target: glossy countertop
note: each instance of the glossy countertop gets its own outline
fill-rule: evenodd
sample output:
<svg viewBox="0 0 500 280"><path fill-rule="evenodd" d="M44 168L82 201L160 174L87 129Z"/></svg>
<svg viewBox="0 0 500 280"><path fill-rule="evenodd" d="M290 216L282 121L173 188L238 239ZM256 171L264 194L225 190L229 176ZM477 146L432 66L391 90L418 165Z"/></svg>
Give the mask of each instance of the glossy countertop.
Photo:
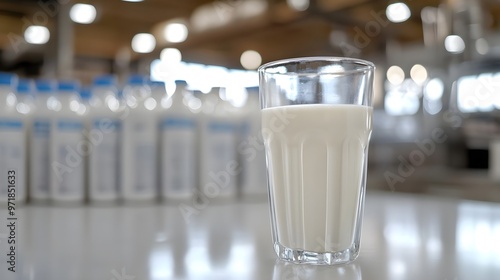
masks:
<svg viewBox="0 0 500 280"><path fill-rule="evenodd" d="M443 280L480 279L500 279L500 203L472 201L385 192L367 192L360 256L355 262L341 266L317 266L289 264L277 261L272 248L269 212L266 200L247 202L224 202L210 201L206 204L179 203L144 205L91 206L69 207L30 204L16 209L16 273L8 271L7 254L9 250L8 210L0 207L0 279L41 279L45 280L74 279L128 280L153 279L366 279L438 279Z"/></svg>

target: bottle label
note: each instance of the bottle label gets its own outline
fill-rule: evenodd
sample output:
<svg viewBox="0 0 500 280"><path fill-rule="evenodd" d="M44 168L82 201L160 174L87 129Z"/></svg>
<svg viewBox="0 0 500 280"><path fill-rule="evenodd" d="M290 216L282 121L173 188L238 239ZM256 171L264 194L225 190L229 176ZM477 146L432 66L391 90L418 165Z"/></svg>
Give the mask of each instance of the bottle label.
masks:
<svg viewBox="0 0 500 280"><path fill-rule="evenodd" d="M116 196L118 189L117 176L118 178L118 165L119 137L120 123L118 120L105 119L97 119L93 121L91 129L88 134L89 140L92 144L93 148L89 156L90 178L90 189L92 197L101 195L108 196Z"/></svg>
<svg viewBox="0 0 500 280"><path fill-rule="evenodd" d="M23 127L23 125L22 121L14 119L0 119L0 129L4 130L5 131L12 130L16 131L17 130L21 130Z"/></svg>
<svg viewBox="0 0 500 280"><path fill-rule="evenodd" d="M84 125L81 121L71 120L61 120L56 123L53 140L54 147L51 165L54 174L53 183L55 187L54 191L56 196L83 197L84 189L84 157L89 151L89 143L84 141L83 134Z"/></svg>
<svg viewBox="0 0 500 280"><path fill-rule="evenodd" d="M37 137L49 138L50 128L50 121L46 119L38 119L34 121L33 126L33 132L36 138Z"/></svg>
<svg viewBox="0 0 500 280"><path fill-rule="evenodd" d="M193 119L185 118L165 118L162 122L162 129L194 129L196 126L195 122Z"/></svg>
<svg viewBox="0 0 500 280"><path fill-rule="evenodd" d="M212 133L235 133L236 128L235 124L228 122L210 122L208 125L209 132Z"/></svg>
<svg viewBox="0 0 500 280"><path fill-rule="evenodd" d="M243 122L241 126L241 142L239 142L238 149L239 156L242 169L239 181L243 193L265 193L267 190L266 164L263 140L262 137L261 130L260 117L256 120L254 119Z"/></svg>
<svg viewBox="0 0 500 280"><path fill-rule="evenodd" d="M134 192L138 194L149 194L156 193L157 184L156 186L156 169L157 159L156 150L157 126L155 122L148 119L133 121L131 122L128 127L131 133L128 135L131 146L123 152L131 153L131 163L128 165L130 169L124 171L133 173L131 180Z"/></svg>
<svg viewBox="0 0 500 280"><path fill-rule="evenodd" d="M5 201L5 199L8 195L8 175L9 171L15 171L16 175L16 198L21 199L24 195L25 191L24 178L26 176L25 171L25 158L24 135L24 126L21 120L13 119L0 119L0 198Z"/></svg>
<svg viewBox="0 0 500 280"><path fill-rule="evenodd" d="M33 196L42 196L47 197L49 193L49 183L50 161L49 156L50 144L49 140L50 138L50 121L45 119L38 119L34 121L33 125L32 144L30 153L31 171L31 185L33 189Z"/></svg>
<svg viewBox="0 0 500 280"><path fill-rule="evenodd" d="M156 160L155 146L150 143L137 143L135 150L136 168L136 177L135 184L137 192L145 192L154 191L156 186L155 182L156 176L155 168Z"/></svg>
<svg viewBox="0 0 500 280"><path fill-rule="evenodd" d="M237 163L236 145L236 124L229 122L213 121L208 123L208 131L206 139L204 139L205 150L203 158L203 175L205 179L203 183L208 184L209 182L217 184L221 191L221 193L235 193L237 184L233 169L234 165L230 170L227 170L229 165ZM223 180L219 178L225 178Z"/></svg>
<svg viewBox="0 0 500 280"><path fill-rule="evenodd" d="M184 126L180 129L169 129L163 130L162 137L162 171L161 169L162 179L163 191L166 196L187 196L191 195L195 186L195 176L192 174L196 172L196 132L194 128L194 122L190 122L189 127Z"/></svg>
<svg viewBox="0 0 500 280"><path fill-rule="evenodd" d="M61 120L57 122L57 127L59 131L75 131L80 132L82 131L84 127L82 122L80 121L65 120Z"/></svg>

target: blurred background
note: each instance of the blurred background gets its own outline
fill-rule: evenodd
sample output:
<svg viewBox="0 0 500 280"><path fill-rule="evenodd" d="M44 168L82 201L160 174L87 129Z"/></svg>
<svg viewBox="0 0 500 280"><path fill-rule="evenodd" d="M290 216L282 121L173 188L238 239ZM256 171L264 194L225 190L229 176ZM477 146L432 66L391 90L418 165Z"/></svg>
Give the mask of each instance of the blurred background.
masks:
<svg viewBox="0 0 500 280"><path fill-rule="evenodd" d="M0 182L7 182L7 171L15 165L18 171L16 206L27 201L28 207L17 207L14 214L1 207L0 221L18 214L17 276L1 267L1 279L80 279L133 279L118 275L135 275L140 279L231 279L258 279L285 279L272 251L267 202L265 161L260 130L257 68L264 63L285 58L312 56L342 56L366 59L376 63L374 94L374 127L370 145L367 189L376 191L367 201L364 248L358 265L339 270L348 279L361 279L361 269L367 279L496 279L499 269L498 204L448 199L442 197L500 202L500 0L483 0L199 0L0 0ZM146 202L140 206L98 207L99 203L114 205L121 202ZM217 203L232 198L257 200L261 203ZM8 187L0 185L0 206L8 201ZM2 242L0 262L7 266L7 242ZM85 206L65 207L52 206L53 202ZM6 226L1 225L0 241L8 235ZM435 195L440 197L393 194L388 192ZM159 199L168 202L157 207Z"/></svg>
<svg viewBox="0 0 500 280"><path fill-rule="evenodd" d="M278 59L307 56L339 56L358 57L373 61L377 65L375 87L375 124L370 153L368 188L392 191L421 192L483 200L500 201L500 141L497 117L500 107L500 36L499 30L500 2L491 0L451 1L382 1L360 0L348 1L326 0L194 0L190 1L142 0L81 0L2 0L0 4L0 71L14 73L21 77L37 79L77 79L84 85L91 85L96 77L107 74L117 77L117 84L125 84L130 74L140 74L152 80L165 82L167 89L176 80L184 80L192 91L209 92L211 88L237 86L249 88L259 85L255 69L261 64Z"/></svg>

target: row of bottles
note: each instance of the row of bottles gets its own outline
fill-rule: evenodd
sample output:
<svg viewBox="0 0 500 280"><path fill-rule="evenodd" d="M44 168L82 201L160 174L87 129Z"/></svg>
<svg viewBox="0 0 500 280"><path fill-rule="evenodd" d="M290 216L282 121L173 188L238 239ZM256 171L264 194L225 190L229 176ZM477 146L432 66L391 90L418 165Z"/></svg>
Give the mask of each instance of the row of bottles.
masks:
<svg viewBox="0 0 500 280"><path fill-rule="evenodd" d="M214 198L231 198L266 195L265 161L260 129L260 117L257 90L249 88L246 103L238 108L228 101L226 89L214 88L208 94L188 90L184 81L176 81L175 92L167 94L164 83L147 81L143 76L132 75L120 91L115 76L109 75L96 77L90 89L81 89L78 82L41 80L33 81L22 79L7 73L0 73L0 204L5 204L9 196L8 170L16 170L16 202L29 200L76 203L88 200L92 202L139 201L151 201L160 197L173 200L195 199L199 195Z"/></svg>

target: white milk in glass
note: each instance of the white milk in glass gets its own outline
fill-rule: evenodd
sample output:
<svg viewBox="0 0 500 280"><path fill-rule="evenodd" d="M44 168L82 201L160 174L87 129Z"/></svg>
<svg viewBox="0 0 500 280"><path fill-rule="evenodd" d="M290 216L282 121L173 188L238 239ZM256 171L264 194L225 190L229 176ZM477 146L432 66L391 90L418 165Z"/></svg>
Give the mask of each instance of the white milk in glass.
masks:
<svg viewBox="0 0 500 280"><path fill-rule="evenodd" d="M316 104L312 105L295 105L262 109L262 118L263 134L270 173L270 196L276 212L276 227L277 239L281 245L291 248L299 248L310 251L323 252L344 250L351 247L355 239L355 226L358 221L359 201L362 193L363 179L366 169L366 157L372 126L372 107L357 105L345 105Z"/></svg>

